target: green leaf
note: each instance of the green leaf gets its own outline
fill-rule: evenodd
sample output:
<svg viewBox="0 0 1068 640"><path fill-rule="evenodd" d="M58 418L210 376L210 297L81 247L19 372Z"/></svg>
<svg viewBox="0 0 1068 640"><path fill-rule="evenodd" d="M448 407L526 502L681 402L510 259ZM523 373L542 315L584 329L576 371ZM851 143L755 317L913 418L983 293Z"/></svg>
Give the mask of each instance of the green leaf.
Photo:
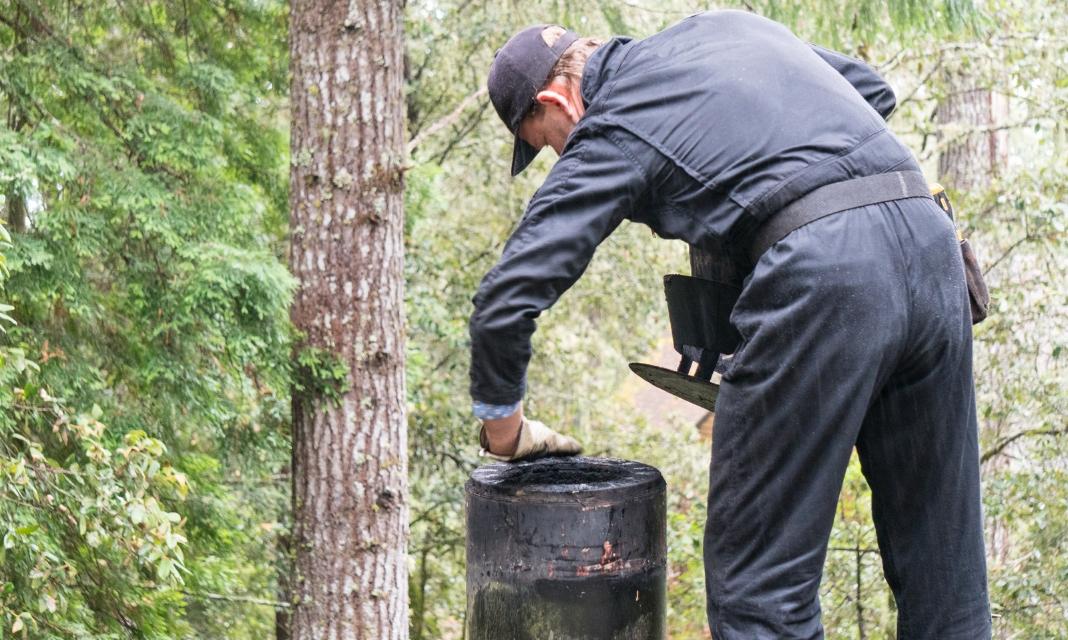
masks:
<svg viewBox="0 0 1068 640"><path fill-rule="evenodd" d="M164 558L157 564L157 577L162 581L166 580L176 573L174 564L172 560L168 558Z"/></svg>
<svg viewBox="0 0 1068 640"><path fill-rule="evenodd" d="M16 533L21 536L25 537L30 535L36 532L40 528L38 524L34 523L34 524L24 526L16 528Z"/></svg>
<svg viewBox="0 0 1068 640"><path fill-rule="evenodd" d="M145 505L139 502L134 502L127 507L127 513L132 523L136 524L140 524L144 523L146 515Z"/></svg>

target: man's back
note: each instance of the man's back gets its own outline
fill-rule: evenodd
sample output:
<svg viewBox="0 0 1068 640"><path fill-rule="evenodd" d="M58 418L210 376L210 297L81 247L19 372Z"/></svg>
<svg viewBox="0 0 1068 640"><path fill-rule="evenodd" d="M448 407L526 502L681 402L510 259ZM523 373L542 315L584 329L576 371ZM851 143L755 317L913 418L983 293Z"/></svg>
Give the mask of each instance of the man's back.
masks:
<svg viewBox="0 0 1068 640"><path fill-rule="evenodd" d="M913 160L911 153L886 128L883 118L894 106L893 94L874 74L854 73L848 79L828 63L862 69L862 63L807 45L778 23L742 11L719 11L696 15L642 41L619 39L609 42L591 58L583 78L583 94L591 104L575 135L617 126L656 149L662 160L636 149L636 157L656 179L659 194L673 207L687 209L702 217L703 226L723 240L744 233L774 210L820 186L853 177L883 173ZM671 174L675 168L696 185ZM655 227L656 220L637 218ZM877 112L865 97L884 113Z"/></svg>

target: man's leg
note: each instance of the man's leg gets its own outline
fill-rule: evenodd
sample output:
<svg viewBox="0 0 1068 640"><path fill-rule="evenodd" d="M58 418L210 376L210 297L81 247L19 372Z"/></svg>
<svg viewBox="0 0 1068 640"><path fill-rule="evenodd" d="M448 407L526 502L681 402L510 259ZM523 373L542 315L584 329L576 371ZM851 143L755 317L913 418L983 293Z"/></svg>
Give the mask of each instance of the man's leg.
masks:
<svg viewBox="0 0 1068 640"><path fill-rule="evenodd" d="M725 375L716 409L705 547L709 618L715 640L796 639L823 638L818 593L827 544L845 469L869 405L893 369L907 335L908 295L902 275L906 267L885 218L892 214L879 205L824 218L794 232L767 252L745 288L732 317L744 340Z"/></svg>
<svg viewBox="0 0 1068 640"><path fill-rule="evenodd" d="M914 309L911 315L909 349L868 413L857 443L863 470L873 491L873 511L885 573L898 605L898 638L905 640L980 640L991 636L981 512L976 418L972 372L972 343L969 305L957 245L951 238L945 243L914 247L909 272ZM894 222L906 237L935 238L944 221L912 208Z"/></svg>

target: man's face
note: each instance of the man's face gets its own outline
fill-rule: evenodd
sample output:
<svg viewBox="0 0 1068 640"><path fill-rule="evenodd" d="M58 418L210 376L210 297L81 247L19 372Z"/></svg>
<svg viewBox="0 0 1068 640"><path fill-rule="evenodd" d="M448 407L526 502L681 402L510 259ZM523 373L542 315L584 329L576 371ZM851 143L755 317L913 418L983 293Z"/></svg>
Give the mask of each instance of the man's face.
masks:
<svg viewBox="0 0 1068 640"><path fill-rule="evenodd" d="M536 112L526 117L520 125L518 133L520 138L538 150L546 146L552 147L559 155L575 125L584 113L584 105L576 90L564 82L551 84L549 88L538 93L536 97L540 107Z"/></svg>
<svg viewBox="0 0 1068 640"><path fill-rule="evenodd" d="M539 113L526 117L521 124L518 132L521 139L539 150L546 146L552 147L558 155L562 153L563 146L574 125L569 119L561 118L560 110L543 109Z"/></svg>

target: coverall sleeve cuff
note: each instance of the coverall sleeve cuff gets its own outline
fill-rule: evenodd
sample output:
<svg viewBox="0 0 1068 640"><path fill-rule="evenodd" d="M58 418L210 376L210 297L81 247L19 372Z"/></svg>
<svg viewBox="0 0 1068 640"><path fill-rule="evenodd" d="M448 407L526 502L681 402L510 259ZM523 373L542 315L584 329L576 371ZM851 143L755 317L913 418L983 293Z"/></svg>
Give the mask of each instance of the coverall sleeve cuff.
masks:
<svg viewBox="0 0 1068 640"><path fill-rule="evenodd" d="M494 420L507 417L515 413L519 408L521 401L518 401L512 404L489 404L475 400L472 406L474 416L478 419L483 421L488 420Z"/></svg>

